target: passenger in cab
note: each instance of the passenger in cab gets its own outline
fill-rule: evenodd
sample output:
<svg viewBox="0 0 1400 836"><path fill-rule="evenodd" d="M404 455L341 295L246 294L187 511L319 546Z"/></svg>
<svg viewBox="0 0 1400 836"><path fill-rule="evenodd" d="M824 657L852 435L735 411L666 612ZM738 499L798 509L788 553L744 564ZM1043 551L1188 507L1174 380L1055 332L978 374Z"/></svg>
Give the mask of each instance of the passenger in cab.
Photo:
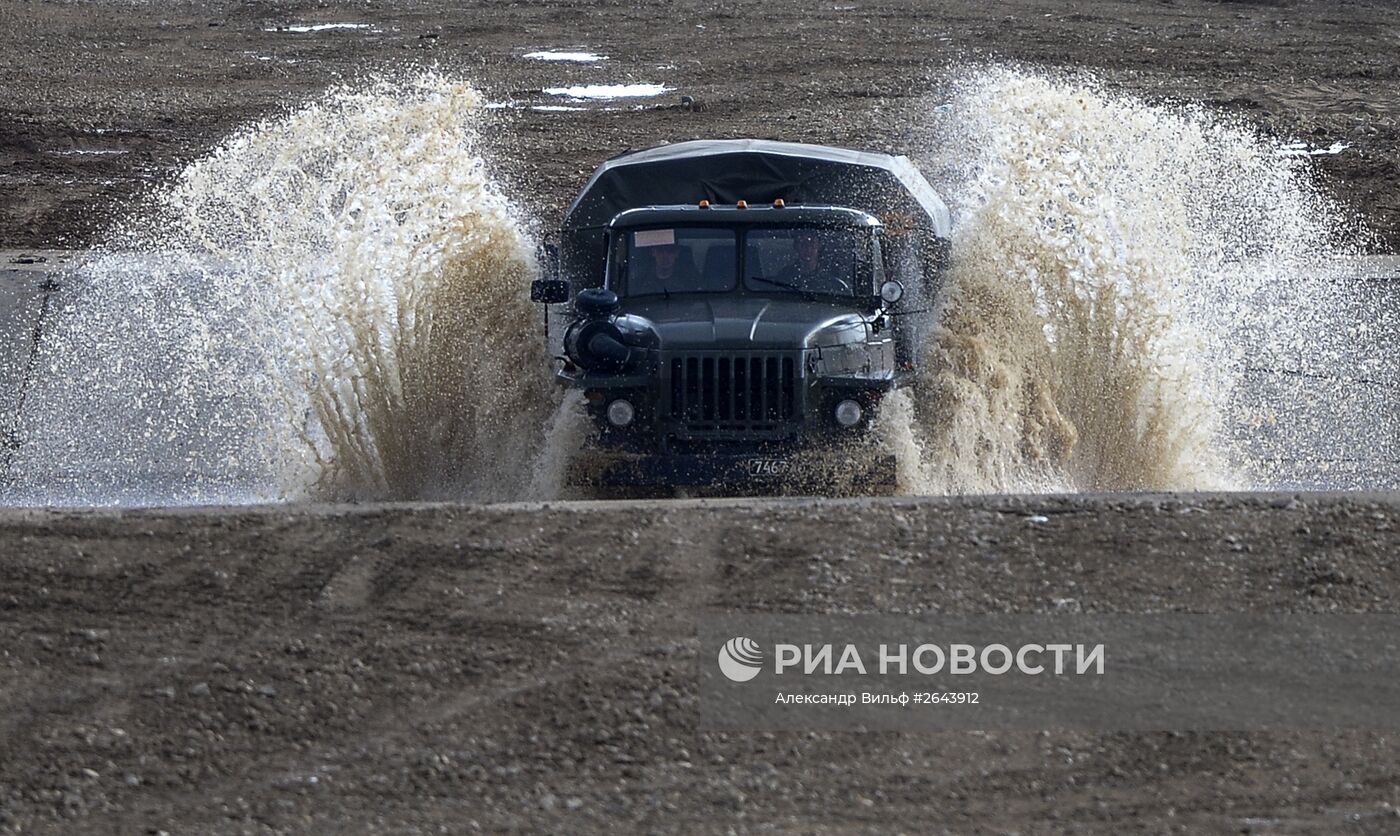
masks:
<svg viewBox="0 0 1400 836"><path fill-rule="evenodd" d="M826 244L819 230L800 230L792 239L793 258L777 274L775 283L788 287L814 293L847 295L852 293L851 285L841 277L837 264L850 263L849 253L841 253L841 257L833 259L834 263L825 263L824 254Z"/></svg>

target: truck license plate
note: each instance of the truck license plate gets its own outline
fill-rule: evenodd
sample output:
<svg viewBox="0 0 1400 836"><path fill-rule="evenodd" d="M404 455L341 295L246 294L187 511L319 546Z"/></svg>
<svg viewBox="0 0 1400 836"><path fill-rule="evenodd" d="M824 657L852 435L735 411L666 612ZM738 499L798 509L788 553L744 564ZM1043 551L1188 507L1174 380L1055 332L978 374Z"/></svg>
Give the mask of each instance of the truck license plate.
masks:
<svg viewBox="0 0 1400 836"><path fill-rule="evenodd" d="M786 459L776 458L753 458L748 461L749 473L753 476L777 476L787 474L789 463Z"/></svg>

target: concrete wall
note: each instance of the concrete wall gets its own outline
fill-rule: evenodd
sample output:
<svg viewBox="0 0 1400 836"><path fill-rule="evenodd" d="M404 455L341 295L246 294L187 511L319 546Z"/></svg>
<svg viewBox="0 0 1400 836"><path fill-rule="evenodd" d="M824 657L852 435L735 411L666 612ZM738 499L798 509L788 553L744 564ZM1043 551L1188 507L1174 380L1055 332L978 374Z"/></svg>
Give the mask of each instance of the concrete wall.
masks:
<svg viewBox="0 0 1400 836"><path fill-rule="evenodd" d="M8 429L12 424L20 396L20 380L31 351L34 328L44 297L42 286L45 280L61 271L70 258L69 254L49 252L0 252L0 429ZM57 303L57 295L52 302Z"/></svg>

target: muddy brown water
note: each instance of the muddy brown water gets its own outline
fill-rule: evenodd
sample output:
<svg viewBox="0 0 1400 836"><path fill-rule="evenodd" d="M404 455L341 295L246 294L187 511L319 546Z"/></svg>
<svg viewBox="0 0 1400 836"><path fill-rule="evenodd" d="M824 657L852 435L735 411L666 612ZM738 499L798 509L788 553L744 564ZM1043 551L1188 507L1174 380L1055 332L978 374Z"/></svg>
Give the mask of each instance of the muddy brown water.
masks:
<svg viewBox="0 0 1400 836"><path fill-rule="evenodd" d="M1253 353L1246 345L1240 353L1238 381L1221 407L1226 421L1216 441L1240 468L1239 487L1297 490L1388 490L1400 483L1399 385L1395 367L1385 361L1400 343L1400 258L1365 256L1321 270L1316 287L1328 290L1306 314L1315 319L1308 331L1315 340L1289 346L1287 353ZM238 428L224 421L212 435L193 427L136 447L114 441L74 447L85 439L54 436L71 431L70 422L50 427L34 419L36 392L60 390L73 384L56 379L45 352L34 353L35 324L52 328L80 283L65 280L64 268L79 256L66 251L0 252L0 401L5 429L17 428L19 442L52 452L53 458L22 449L11 466L20 486L0 493L6 504L197 504L253 501L277 495L273 477L250 460L230 462L224 445ZM105 433L183 426L185 418L162 413L171 408L165 397L131 398L142 414L122 414L120 420L94 413L86 418L93 440ZM198 390L195 403L184 404L197 422L200 414L219 415L248 394L233 380L230 387ZM82 368L103 369L111 360L98 355L75 358ZM28 398L28 420L15 421L20 398ZM80 401L95 411L107 408L100 399ZM233 343L218 349L220 355L241 350ZM46 293L49 307L40 323ZM196 285L208 279L196 276L189 283Z"/></svg>

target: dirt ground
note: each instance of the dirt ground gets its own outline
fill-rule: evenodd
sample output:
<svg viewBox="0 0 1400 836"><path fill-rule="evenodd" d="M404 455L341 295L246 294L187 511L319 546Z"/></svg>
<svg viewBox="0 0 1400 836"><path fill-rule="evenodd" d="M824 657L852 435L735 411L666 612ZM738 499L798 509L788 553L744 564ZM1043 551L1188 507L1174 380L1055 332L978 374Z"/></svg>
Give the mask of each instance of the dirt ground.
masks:
<svg viewBox="0 0 1400 836"><path fill-rule="evenodd" d="M1071 598L1087 611L1395 611L1400 605L1400 499L1393 495L1225 496L742 501L536 507L366 506L150 511L0 510L0 833L601 831L605 832L1400 832L1400 753L1391 734L716 734L697 729L697 625L711 612L1036 612ZM597 162L626 148L704 136L759 136L922 153L943 82L973 61L1004 60L1101 71L1112 85L1243 115L1281 138L1353 147L1315 160L1328 185L1395 250L1400 238L1400 7L1387 2L1094 2L906 2L737 0L703 3L274 3L0 0L0 246L85 246L146 190L233 129L370 70L435 63L477 79L492 101L549 102L545 86L654 81L677 89L637 111L492 111L495 158L530 213L549 226ZM587 48L610 56L597 66L525 61L527 49ZM279 25L349 22L373 28L296 33Z"/></svg>
<svg viewBox="0 0 1400 836"><path fill-rule="evenodd" d="M1279 137L1325 147L1340 141L1353 147L1315 160L1330 187L1378 233L1380 247L1395 252L1400 230L1400 9L1390 2L1146 1L1105 0L1076 7L1049 0L895 0L891 2L744 0L683 4L646 0L626 4L561 0L538 2L194 2L5 0L0 6L0 28L11 34L0 69L0 246L79 246L98 238L105 222L145 189L202 152L236 125L279 110L366 70L435 63L473 78L497 101L544 102L543 88L578 83L653 82L678 88L641 111L565 113L502 109L494 138L517 197L548 227L597 163L627 148L698 137L750 136L843 144L919 154L928 148L929 113L943 81L975 61L1023 61L1039 66L1099 69L1113 83L1148 96L1191 100L1246 117ZM588 48L610 57L596 66L521 60L528 49ZM275 30L292 24L367 23L372 29L299 33ZM694 97L700 109L681 107L681 95Z"/></svg>
<svg viewBox="0 0 1400 836"><path fill-rule="evenodd" d="M1359 495L1219 496L574 503L550 507L366 506L106 512L0 511L0 826L15 832L652 832L1030 832L1395 833L1400 826L1397 740L1390 734L707 733L697 728L697 675L714 658L696 643L696 627L712 612L1050 612L1068 598L1088 612L1394 611L1400 602L1400 498Z"/></svg>

